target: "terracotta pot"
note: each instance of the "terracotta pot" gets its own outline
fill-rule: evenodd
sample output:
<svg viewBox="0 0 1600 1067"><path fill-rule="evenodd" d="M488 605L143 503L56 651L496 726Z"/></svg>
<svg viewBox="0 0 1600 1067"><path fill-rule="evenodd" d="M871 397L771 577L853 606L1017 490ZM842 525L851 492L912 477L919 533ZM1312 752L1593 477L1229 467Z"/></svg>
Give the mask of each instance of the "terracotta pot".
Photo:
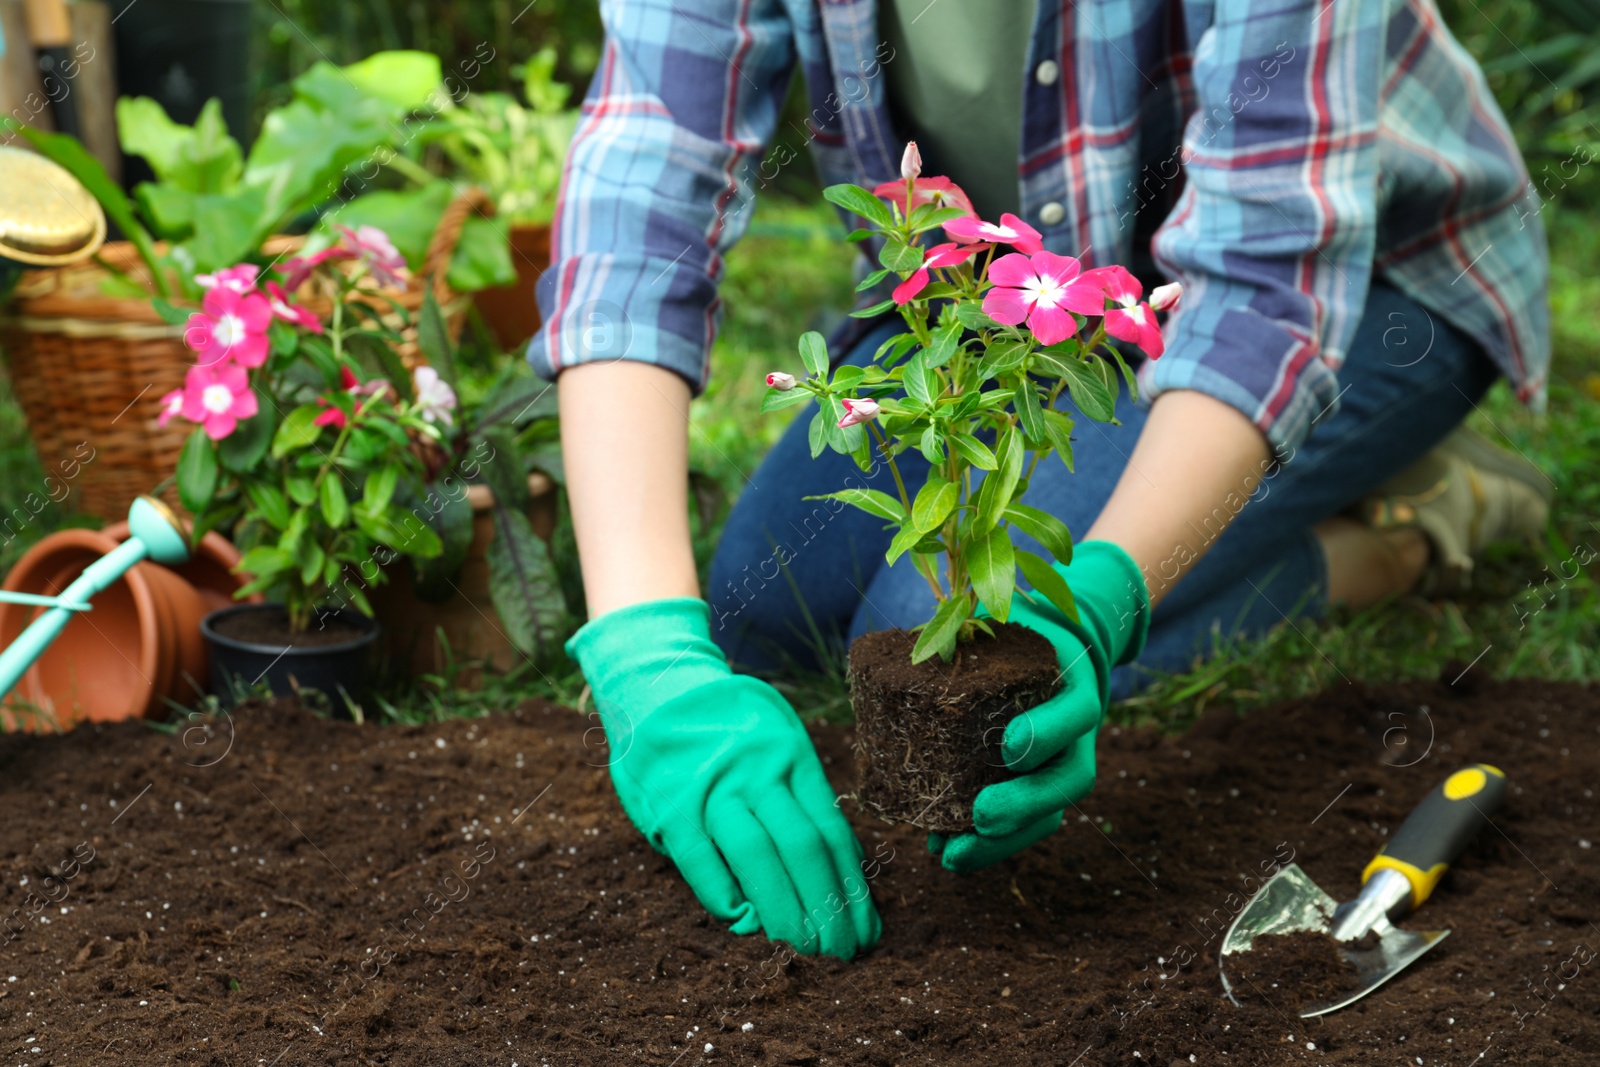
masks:
<svg viewBox="0 0 1600 1067"><path fill-rule="evenodd" d="M550 264L550 232L548 224L516 224L509 231L511 253L518 280L509 286L480 290L474 296L474 303L499 344L506 349L518 348L536 333L541 323L540 312L534 294L534 287L539 277Z"/></svg>
<svg viewBox="0 0 1600 1067"><path fill-rule="evenodd" d="M474 509L472 542L450 598L442 601L422 600L416 593L411 566L401 564L390 569L387 583L372 590L373 611L384 622L383 647L387 660L411 677L438 672L445 664L445 649L437 634L442 629L452 660L480 662L501 671L511 668L521 656L506 635L493 603L487 554L494 535L493 515L494 495L485 485L468 486L467 499ZM537 472L529 476L530 500L527 515L534 532L548 543L556 526L556 486L547 476ZM470 670L457 679L463 686L475 686L479 672Z"/></svg>
<svg viewBox="0 0 1600 1067"><path fill-rule="evenodd" d="M188 562L168 568L193 586L204 602L208 613L237 603L262 603L265 599L259 591L241 599L233 595L250 580L250 576L232 573L242 558L241 553L228 539L213 531L206 534ZM119 543L127 539L129 533L128 522L123 521L106 526L101 532ZM184 533L189 534L189 524L184 522Z"/></svg>
<svg viewBox="0 0 1600 1067"><path fill-rule="evenodd" d="M165 714L169 700L187 704L204 691L209 679L208 660L198 626L207 609L201 595L180 576L154 563L139 563L92 600L92 610L77 614L22 678L0 712L0 725L9 730L36 725L67 728L81 721L110 721ZM50 596L60 593L90 564L115 549L118 542L100 532L72 529L49 535L30 549L6 577L4 590ZM0 603L0 645L11 644L44 608ZM39 714L17 713L18 704Z"/></svg>

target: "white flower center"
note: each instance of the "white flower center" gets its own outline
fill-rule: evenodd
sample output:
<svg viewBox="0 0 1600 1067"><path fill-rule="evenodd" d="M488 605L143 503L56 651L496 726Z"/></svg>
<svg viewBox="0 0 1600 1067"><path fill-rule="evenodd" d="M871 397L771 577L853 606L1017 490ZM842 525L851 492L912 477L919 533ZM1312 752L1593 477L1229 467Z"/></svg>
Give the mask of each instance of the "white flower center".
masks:
<svg viewBox="0 0 1600 1067"><path fill-rule="evenodd" d="M1034 305L1054 308L1058 306L1064 295L1064 288L1056 279L1045 277L1036 277L1023 284L1024 300Z"/></svg>
<svg viewBox="0 0 1600 1067"><path fill-rule="evenodd" d="M246 331L243 322L236 314L224 314L217 322L213 329L213 339L224 347L230 348L239 343L246 337Z"/></svg>
<svg viewBox="0 0 1600 1067"><path fill-rule="evenodd" d="M1018 232L1014 229L1008 226L1001 224L989 224L987 228L989 235L1001 241L1007 241L1018 236Z"/></svg>
<svg viewBox="0 0 1600 1067"><path fill-rule="evenodd" d="M220 384L213 384L205 387L202 393L202 406L209 412L213 414L223 414L229 411L234 401L233 393L227 386Z"/></svg>
<svg viewBox="0 0 1600 1067"><path fill-rule="evenodd" d="M1130 304L1123 304L1128 309L1126 313L1132 320L1141 325L1145 324L1145 312L1144 308L1136 303Z"/></svg>

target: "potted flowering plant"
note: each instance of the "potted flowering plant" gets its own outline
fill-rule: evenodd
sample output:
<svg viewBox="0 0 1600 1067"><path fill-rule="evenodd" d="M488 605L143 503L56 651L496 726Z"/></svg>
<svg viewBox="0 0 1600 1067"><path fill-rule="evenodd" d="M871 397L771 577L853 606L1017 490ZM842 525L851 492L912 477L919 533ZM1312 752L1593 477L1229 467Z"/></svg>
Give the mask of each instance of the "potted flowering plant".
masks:
<svg viewBox="0 0 1600 1067"><path fill-rule="evenodd" d="M864 472L886 465L895 491L851 487L826 495L882 519L895 532L885 556L890 565L905 555L928 583L938 607L915 632L870 632L852 644L849 669L856 722L859 797L866 808L883 817L945 832L969 829L972 800L981 788L1010 775L996 753L1006 723L1056 693L1061 675L1052 646L1041 636L1008 620L1018 599L1043 600L1075 622L1078 615L1068 583L1047 558L1013 545L1012 529L1030 536L1060 565L1071 561L1074 541L1065 523L1021 499L1035 467L1053 454L1071 470L1073 416L1055 406L1069 392L1080 415L1113 423L1118 370L1134 390L1132 370L1107 337L1137 345L1152 359L1164 350L1155 312L1176 306L1178 286L1162 286L1145 302L1139 281L1119 265L1083 270L1077 259L1044 251L1040 234L1012 214L993 224L977 218L962 191L945 177L922 177L914 143L902 163L903 180L868 190L850 184L829 187L824 196L867 222L849 240L880 240L879 268L859 284L862 292L896 278L890 298L852 313L861 318L898 310L907 330L882 344L868 365L831 368L823 337L811 331L798 344L806 374L770 373L763 411L816 400L809 435L813 457L828 449L852 456ZM931 465L923 485L908 485L898 460L914 449ZM949 240L924 248L923 235L942 228Z"/></svg>
<svg viewBox="0 0 1600 1067"><path fill-rule="evenodd" d="M239 568L253 576L238 595L265 592L273 600L233 606L209 614L203 622L218 693L227 697L236 678L250 685L264 678L277 693L301 686L360 700L368 650L378 631L365 590L384 579L382 564L399 557L429 559L441 553L441 539L426 524L403 521L396 494L420 492L432 449L456 401L448 384L426 365L407 372L394 352L401 336L387 307L373 307L371 290L404 282L405 263L381 230L344 230L338 243L263 272L254 264L241 264L195 278L205 292L200 311L188 314L161 302L162 315L185 324L184 343L196 353L182 388L161 397L160 423L179 419L194 424L177 462L176 483L181 503L195 515L194 537L216 528L229 530L244 554ZM300 299L316 295L332 306L326 323Z"/></svg>

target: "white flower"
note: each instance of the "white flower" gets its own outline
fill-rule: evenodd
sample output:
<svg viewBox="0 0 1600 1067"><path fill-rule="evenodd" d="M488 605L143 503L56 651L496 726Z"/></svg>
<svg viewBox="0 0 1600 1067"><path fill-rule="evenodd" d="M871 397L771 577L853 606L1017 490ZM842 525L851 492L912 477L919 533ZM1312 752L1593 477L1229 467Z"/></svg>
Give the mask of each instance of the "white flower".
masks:
<svg viewBox="0 0 1600 1067"><path fill-rule="evenodd" d="M441 379L437 371L430 366L422 365L413 369L413 383L419 412L426 421L453 425L452 413L457 405L457 398L452 388Z"/></svg>
<svg viewBox="0 0 1600 1067"><path fill-rule="evenodd" d="M773 372L766 375L765 381L768 386L781 391L787 391L795 388L796 380L793 375L781 372Z"/></svg>
<svg viewBox="0 0 1600 1067"><path fill-rule="evenodd" d="M922 165L922 161L919 150L915 141L909 141L906 146L903 153L901 164L901 175L903 179L910 181L920 176Z"/></svg>
<svg viewBox="0 0 1600 1067"><path fill-rule="evenodd" d="M1156 288L1151 293L1147 303L1154 311L1171 311L1177 308L1181 297L1182 287L1180 283L1174 282Z"/></svg>

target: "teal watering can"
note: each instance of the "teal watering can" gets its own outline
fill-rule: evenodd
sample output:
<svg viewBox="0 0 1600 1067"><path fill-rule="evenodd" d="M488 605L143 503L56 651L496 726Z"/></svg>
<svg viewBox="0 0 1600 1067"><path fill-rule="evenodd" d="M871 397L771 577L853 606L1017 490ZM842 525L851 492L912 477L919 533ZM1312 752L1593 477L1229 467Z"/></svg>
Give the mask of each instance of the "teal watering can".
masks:
<svg viewBox="0 0 1600 1067"><path fill-rule="evenodd" d="M63 630L76 612L91 610L90 599L122 578L134 565L147 559L170 566L188 561L191 552L176 516L164 503L150 496L137 497L129 512L130 537L118 547L86 568L65 590L55 597L0 591L0 601L47 607L10 646L0 651L0 699L4 698Z"/></svg>

